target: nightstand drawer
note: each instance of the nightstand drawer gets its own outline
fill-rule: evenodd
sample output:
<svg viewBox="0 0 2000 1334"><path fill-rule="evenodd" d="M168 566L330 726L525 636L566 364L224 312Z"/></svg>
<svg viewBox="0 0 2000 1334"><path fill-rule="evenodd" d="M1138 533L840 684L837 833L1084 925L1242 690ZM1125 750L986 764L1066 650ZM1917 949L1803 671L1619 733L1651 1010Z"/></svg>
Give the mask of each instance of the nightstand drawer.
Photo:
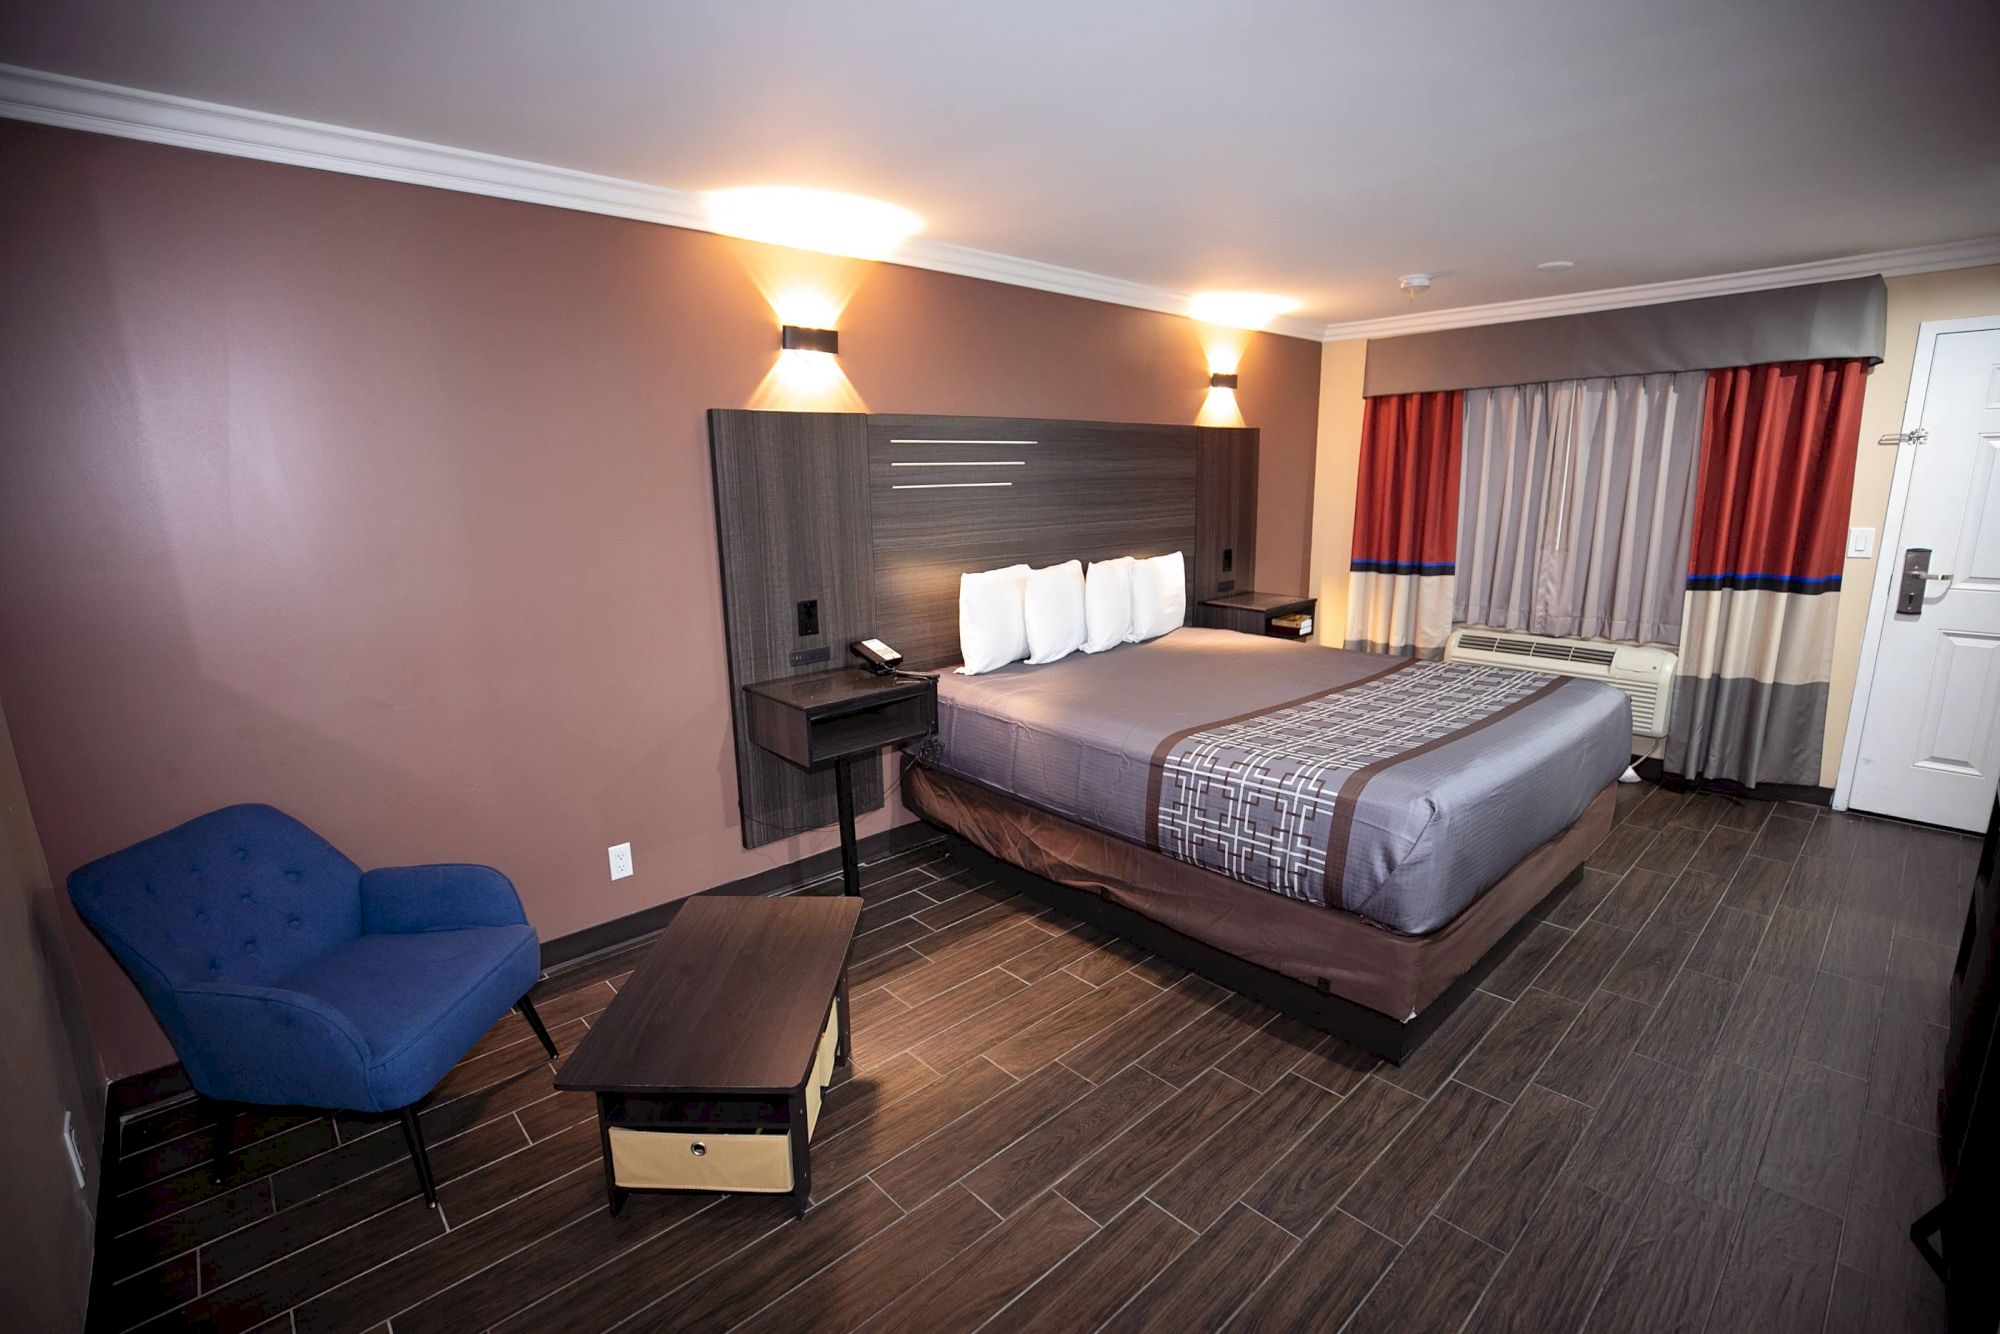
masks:
<svg viewBox="0 0 2000 1334"><path fill-rule="evenodd" d="M783 1133L694 1133L636 1130L613 1126L608 1131L613 1183L622 1188L781 1193L791 1191L793 1183L790 1135Z"/></svg>

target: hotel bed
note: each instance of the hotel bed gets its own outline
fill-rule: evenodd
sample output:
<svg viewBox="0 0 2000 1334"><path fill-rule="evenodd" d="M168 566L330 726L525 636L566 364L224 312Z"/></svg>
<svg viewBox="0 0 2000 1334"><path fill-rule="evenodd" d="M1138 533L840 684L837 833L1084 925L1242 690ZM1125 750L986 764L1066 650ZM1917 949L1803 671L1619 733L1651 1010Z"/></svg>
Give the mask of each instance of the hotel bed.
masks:
<svg viewBox="0 0 2000 1334"><path fill-rule="evenodd" d="M1362 1025L1327 1024L1396 1059L1430 1027L1414 1021L1577 867L1610 825L1613 785L1629 761L1629 703L1621 691L1588 682L1502 668L1407 660L1309 647L1227 631L1183 628L1163 638L1039 666L1016 664L982 676L940 674L938 733L905 779L909 805L1004 862L1127 911L1209 949L1375 1013Z"/></svg>
<svg viewBox="0 0 2000 1334"><path fill-rule="evenodd" d="M1029 627L1026 588L1016 628L1003 598L975 599L974 646L1055 660L939 679L940 735L904 773L904 805L966 839L965 855L999 879L1305 1021L1398 1059L1445 1017L1505 936L1578 867L1610 826L1613 783L1630 756L1626 697L1591 683L1464 665L1410 663L1191 627L1088 655L1055 653L1058 624L1117 639L1171 621L1224 585L1256 588L1259 436L1255 429L958 416L722 411L709 414L730 671L739 687L824 670L828 646L871 637L896 646L909 669L945 668L966 652L965 576L1039 572L1041 651L1012 642ZM734 715L744 845L831 822L837 809L834 775L802 772L752 744L740 689ZM1129 557L1131 626L1109 630L1122 599L1113 574L1095 601L1061 570L1073 560L1110 568ZM866 811L879 801L879 770L858 767L852 805ZM968 484L967 466L1005 470Z"/></svg>

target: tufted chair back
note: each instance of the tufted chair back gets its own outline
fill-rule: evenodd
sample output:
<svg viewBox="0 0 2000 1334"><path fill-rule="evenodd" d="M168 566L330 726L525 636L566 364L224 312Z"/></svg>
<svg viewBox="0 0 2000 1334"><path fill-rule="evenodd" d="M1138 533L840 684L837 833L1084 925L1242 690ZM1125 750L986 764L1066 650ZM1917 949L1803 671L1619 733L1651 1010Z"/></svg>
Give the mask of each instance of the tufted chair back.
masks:
<svg viewBox="0 0 2000 1334"><path fill-rule="evenodd" d="M76 910L126 967L177 1044L179 1008L173 994L181 988L213 984L269 986L362 931L359 867L303 824L269 805L242 804L215 811L79 868L67 881Z"/></svg>

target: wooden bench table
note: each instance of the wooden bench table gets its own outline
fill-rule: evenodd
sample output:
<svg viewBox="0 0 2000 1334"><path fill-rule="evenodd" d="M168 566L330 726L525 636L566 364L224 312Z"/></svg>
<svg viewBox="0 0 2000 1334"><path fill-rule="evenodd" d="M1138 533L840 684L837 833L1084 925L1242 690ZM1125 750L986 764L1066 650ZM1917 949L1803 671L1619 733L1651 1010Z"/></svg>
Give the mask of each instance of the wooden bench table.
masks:
<svg viewBox="0 0 2000 1334"><path fill-rule="evenodd" d="M825 1086L849 1057L846 970L861 901L848 896L765 898L706 896L688 900L566 1062L555 1080L556 1088L596 1094L610 1210L617 1214L630 1191L739 1191L791 1194L801 1216L810 1202L810 1143Z"/></svg>

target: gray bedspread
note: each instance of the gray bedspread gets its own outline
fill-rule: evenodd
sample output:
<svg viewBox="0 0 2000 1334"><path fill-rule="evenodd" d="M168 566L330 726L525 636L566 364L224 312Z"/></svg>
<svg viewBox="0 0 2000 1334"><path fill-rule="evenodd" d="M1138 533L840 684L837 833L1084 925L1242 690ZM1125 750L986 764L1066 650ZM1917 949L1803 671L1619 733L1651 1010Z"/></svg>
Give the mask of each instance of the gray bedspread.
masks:
<svg viewBox="0 0 2000 1334"><path fill-rule="evenodd" d="M1564 830L1629 762L1630 704L1622 691L1596 683L1504 668L1405 660L1302 645L1226 631L1184 628L1156 641L973 677L947 673L940 678L938 744L925 759L947 773L1267 890L1352 911L1393 930L1420 935L1441 927L1531 851Z"/></svg>

